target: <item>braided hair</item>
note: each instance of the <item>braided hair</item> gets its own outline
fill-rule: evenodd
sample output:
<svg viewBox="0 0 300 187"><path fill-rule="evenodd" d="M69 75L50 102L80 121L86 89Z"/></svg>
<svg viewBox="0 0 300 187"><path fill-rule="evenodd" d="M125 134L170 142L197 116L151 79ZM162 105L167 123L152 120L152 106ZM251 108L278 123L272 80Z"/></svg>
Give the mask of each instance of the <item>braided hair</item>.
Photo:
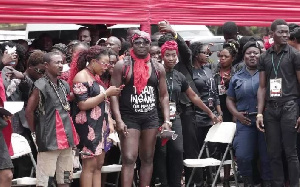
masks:
<svg viewBox="0 0 300 187"><path fill-rule="evenodd" d="M229 42L224 43L223 47L223 51L225 49L229 51L230 55L234 58L235 58L238 52L239 44L238 42L234 40L230 40Z"/></svg>
<svg viewBox="0 0 300 187"><path fill-rule="evenodd" d="M99 59L100 56L108 55L108 50L106 47L95 45L97 46L93 46L87 50L80 51L79 53L75 54L74 58L72 60L70 67L70 76L68 80L71 90L73 86L73 80L77 73L84 69L86 66L87 62L91 63L91 60L95 59Z"/></svg>

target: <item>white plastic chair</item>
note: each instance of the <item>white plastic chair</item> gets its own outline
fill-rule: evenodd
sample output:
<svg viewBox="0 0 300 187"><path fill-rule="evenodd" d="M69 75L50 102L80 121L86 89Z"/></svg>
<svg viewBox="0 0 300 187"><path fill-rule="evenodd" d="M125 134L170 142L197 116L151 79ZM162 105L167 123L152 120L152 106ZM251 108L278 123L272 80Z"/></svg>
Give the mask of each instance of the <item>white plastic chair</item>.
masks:
<svg viewBox="0 0 300 187"><path fill-rule="evenodd" d="M235 167L235 163L233 160L232 142L236 131L236 124L231 122L222 122L224 123L217 124L211 127L208 132L204 141L204 144L201 149L199 154L198 159L185 159L183 164L187 167L193 167L192 173L188 181L187 186L189 186L191 182L193 176L195 172L195 168L202 167L200 168L211 166L219 166L216 174L213 180L212 187L216 186L217 179L220 173L222 166L227 164L231 164L233 169L235 180L236 186L238 186L237 179L237 177ZM227 145L225 152L222 159L223 160L219 160L214 158L210 158L209 153L209 151L207 146L208 142L222 143L226 143ZM201 159L204 149L206 149L207 158L203 159ZM226 156L230 151L231 159L232 160L225 160Z"/></svg>
<svg viewBox="0 0 300 187"><path fill-rule="evenodd" d="M34 171L36 171L36 162L32 154L30 146L27 140L22 136L18 134L14 133L12 133L11 141L14 153L14 155L10 157L12 158L10 159L15 159L26 155L30 156L32 163L33 163ZM36 178L33 178L33 170L30 175L30 177L26 177L18 178L12 180L12 186L27 186L36 185Z"/></svg>

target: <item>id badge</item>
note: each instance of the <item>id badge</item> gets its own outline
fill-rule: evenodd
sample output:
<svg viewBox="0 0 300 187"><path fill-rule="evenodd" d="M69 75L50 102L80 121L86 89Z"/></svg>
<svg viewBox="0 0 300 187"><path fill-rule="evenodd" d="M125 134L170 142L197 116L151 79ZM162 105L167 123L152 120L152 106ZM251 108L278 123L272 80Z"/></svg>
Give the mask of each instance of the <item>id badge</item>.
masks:
<svg viewBox="0 0 300 187"><path fill-rule="evenodd" d="M176 118L176 104L173 102L169 102L170 110L170 120L175 120Z"/></svg>
<svg viewBox="0 0 300 187"><path fill-rule="evenodd" d="M208 98L208 103L209 107L214 107L214 99L212 98Z"/></svg>
<svg viewBox="0 0 300 187"><path fill-rule="evenodd" d="M226 87L223 85L218 85L218 87L219 95L223 95L226 94Z"/></svg>
<svg viewBox="0 0 300 187"><path fill-rule="evenodd" d="M276 79L270 79L270 97L282 97L282 78L278 78Z"/></svg>

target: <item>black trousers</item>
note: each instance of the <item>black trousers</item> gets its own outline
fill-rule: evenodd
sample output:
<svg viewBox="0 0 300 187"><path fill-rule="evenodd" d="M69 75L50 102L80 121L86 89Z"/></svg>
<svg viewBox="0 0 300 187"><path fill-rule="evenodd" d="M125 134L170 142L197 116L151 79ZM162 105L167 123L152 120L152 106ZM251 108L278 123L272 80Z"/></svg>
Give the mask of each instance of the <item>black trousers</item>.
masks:
<svg viewBox="0 0 300 187"><path fill-rule="evenodd" d="M177 118L173 123L172 130L179 136L174 140L168 140L167 144L164 146L161 145L161 138L157 138L155 153L154 160L154 172L155 176L159 178L162 187L181 187L181 180L183 168L183 142L182 133L181 120L179 116L177 116Z"/></svg>
<svg viewBox="0 0 300 187"><path fill-rule="evenodd" d="M211 126L200 126L202 125L196 123L195 114L194 109L193 111L192 107L186 107L188 108L183 108L183 112L181 115L182 128L183 136L183 140L184 158L187 159L197 159L200 152L200 150L204 143L204 140L208 131L210 127ZM202 186L204 182L203 173L203 172L202 168L197 168L193 177L191 185L195 184L198 186ZM192 171L192 168L190 168L184 167L185 175L185 179L186 185L188 181ZM207 155L205 153L205 151L203 155Z"/></svg>
<svg viewBox="0 0 300 187"><path fill-rule="evenodd" d="M270 160L273 179L272 187L280 187L284 186L284 173L282 159L282 150L284 151L286 158L288 166L289 179L290 183L290 187L299 187L299 163L297 153L297 130L295 127L298 117L299 110L298 106L296 102L292 100L282 104L279 104L275 102L267 102L264 117L265 132L268 152Z"/></svg>

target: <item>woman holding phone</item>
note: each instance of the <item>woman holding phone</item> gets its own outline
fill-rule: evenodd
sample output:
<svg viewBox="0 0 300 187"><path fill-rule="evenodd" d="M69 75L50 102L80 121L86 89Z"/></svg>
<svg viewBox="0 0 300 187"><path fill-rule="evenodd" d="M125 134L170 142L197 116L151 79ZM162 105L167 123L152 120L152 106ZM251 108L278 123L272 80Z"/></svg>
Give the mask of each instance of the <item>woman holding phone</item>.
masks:
<svg viewBox="0 0 300 187"><path fill-rule="evenodd" d="M181 179L183 167L183 145L182 128L180 116L181 110L179 104L179 98L181 93L185 93L194 105L205 111L214 123L218 123L219 121L215 115L202 101L189 85L184 75L176 70L174 68L176 64L178 56L178 44L174 41L168 41L163 44L161 48L161 52L162 58L164 62L164 66L166 73L166 79L167 87L169 95L170 115L170 119L172 123L171 129L179 136L174 140L168 140L164 147L162 141L159 137L156 147L156 154L160 155L156 157L157 167L158 167L156 173L158 175L163 186L181 187ZM160 121L163 121L162 111L159 108L159 117Z"/></svg>
<svg viewBox="0 0 300 187"><path fill-rule="evenodd" d="M71 69L69 83L73 88L73 92L75 96L76 106L75 112L73 113L73 117L76 129L77 132L80 138L80 142L78 146L81 152L83 167L80 179L80 183L82 187L101 186L101 169L104 161L105 153L111 148L105 142L108 134L114 132L114 129L107 102L108 97L118 95L120 94L122 88L117 88L114 86L110 86L106 91L103 84L99 77L106 71L109 66L109 54L107 48L98 46L93 46L88 50L84 50L78 53L73 60L71 64ZM86 62L90 63L86 66Z"/></svg>

